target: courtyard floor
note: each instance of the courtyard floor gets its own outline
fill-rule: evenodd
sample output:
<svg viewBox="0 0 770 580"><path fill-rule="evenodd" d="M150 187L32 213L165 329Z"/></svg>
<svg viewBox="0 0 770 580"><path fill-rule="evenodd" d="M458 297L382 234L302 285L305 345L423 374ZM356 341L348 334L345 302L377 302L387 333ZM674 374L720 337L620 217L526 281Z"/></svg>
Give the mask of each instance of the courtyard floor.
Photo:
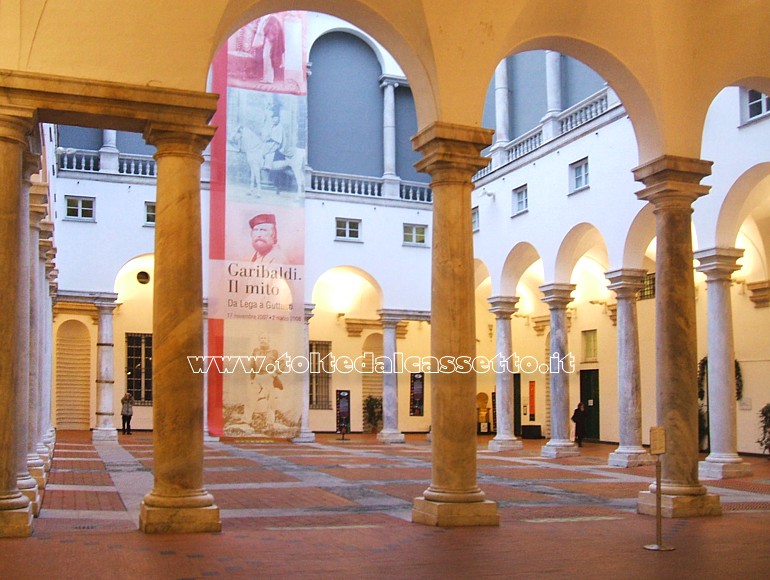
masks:
<svg viewBox="0 0 770 580"><path fill-rule="evenodd" d="M499 507L500 527L442 529L411 523L411 503L430 483L430 445L423 435L409 435L404 445L381 445L373 435L318 435L315 444L298 445L282 441L205 442L204 481L221 511L222 533L147 535L138 531L139 502L152 487L152 433L120 434L118 443L92 442L90 432L58 432L55 453L39 516L31 538L0 540L0 579L170 578L558 578L770 578L770 461L765 457L747 457L753 468L752 478L702 481L711 492L720 495L723 516L663 521L663 543L676 549L667 553L644 550L656 540L655 518L636 514L636 496L654 480L654 466L624 469L607 466L607 456L616 446L586 443L577 458L545 459L539 456L543 440L524 440L524 449L499 453L486 451L488 437L478 437L478 485Z"/></svg>

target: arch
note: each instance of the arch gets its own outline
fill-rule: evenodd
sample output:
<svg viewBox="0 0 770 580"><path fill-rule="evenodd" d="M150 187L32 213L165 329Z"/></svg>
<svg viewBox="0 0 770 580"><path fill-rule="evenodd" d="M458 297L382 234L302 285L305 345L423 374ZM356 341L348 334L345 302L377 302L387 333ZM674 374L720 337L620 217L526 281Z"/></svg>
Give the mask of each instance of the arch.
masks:
<svg viewBox="0 0 770 580"><path fill-rule="evenodd" d="M313 285L311 301L317 305L316 310L326 310L334 313L358 316L363 311L374 312L382 307L383 299L383 292L381 286L372 275L360 268L348 265L339 265L328 269L321 274Z"/></svg>
<svg viewBox="0 0 770 580"><path fill-rule="evenodd" d="M578 60L598 73L616 93L625 107L633 126L637 141L638 154L639 160L650 160L660 155L664 150L664 137L652 100L640 79L609 50L597 44L572 37L560 36L537 36L519 42L511 53L519 53L531 50L554 50ZM516 34L512 29L510 35Z"/></svg>
<svg viewBox="0 0 770 580"><path fill-rule="evenodd" d="M486 279L490 277L489 269L485 263L481 260L477 258L474 258L474 288L478 288Z"/></svg>
<svg viewBox="0 0 770 580"><path fill-rule="evenodd" d="M646 204L637 214L634 218L628 230L623 247L622 263L617 266L619 268L635 268L640 269L644 268L645 253L651 242L656 236L656 226L654 212L654 206L651 204Z"/></svg>
<svg viewBox="0 0 770 580"><path fill-rule="evenodd" d="M605 242L603 237L597 228L591 224L583 222L573 227L564 238L559 248L555 261L552 279L553 283L569 283L575 266L580 258L586 255L603 266L607 271L609 260Z"/></svg>
<svg viewBox="0 0 770 580"><path fill-rule="evenodd" d="M725 197L718 214L715 239L717 247L733 247L735 241L742 224L752 211L770 198L770 162L758 164L750 168L739 177L732 186Z"/></svg>
<svg viewBox="0 0 770 580"><path fill-rule="evenodd" d="M411 41L393 24L400 19L389 20L383 14L356 0L342 0L334 3L334 10L329 10L329 3L322 0L265 0L257 2L253 0L246 6L239 2L230 2L222 12L210 46L209 63L213 60L221 45L240 28L252 20L271 13L295 10L311 11L334 16L354 25L376 40L392 56L407 78L414 94L419 127L439 118L438 88L427 22L412 18L409 29Z"/></svg>
<svg viewBox="0 0 770 580"><path fill-rule="evenodd" d="M527 242L518 242L511 250L505 260L503 267L499 286L501 294L505 296L515 296L517 287L524 274L530 266L540 259L540 255L533 245Z"/></svg>

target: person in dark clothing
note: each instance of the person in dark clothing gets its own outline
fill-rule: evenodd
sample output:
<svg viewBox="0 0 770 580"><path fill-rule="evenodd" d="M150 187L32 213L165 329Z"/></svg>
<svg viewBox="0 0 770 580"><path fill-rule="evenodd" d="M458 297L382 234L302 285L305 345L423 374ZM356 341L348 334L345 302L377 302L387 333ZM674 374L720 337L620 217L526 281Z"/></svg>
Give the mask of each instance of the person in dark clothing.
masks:
<svg viewBox="0 0 770 580"><path fill-rule="evenodd" d="M586 420L586 411L584 403L581 401L575 409L571 418L575 425L575 440L578 444L579 447L582 447L582 441L585 436Z"/></svg>
<svg viewBox="0 0 770 580"><path fill-rule="evenodd" d="M131 435L131 421L133 413L133 396L127 392L121 400L122 408L121 407L122 423L122 433L125 434Z"/></svg>

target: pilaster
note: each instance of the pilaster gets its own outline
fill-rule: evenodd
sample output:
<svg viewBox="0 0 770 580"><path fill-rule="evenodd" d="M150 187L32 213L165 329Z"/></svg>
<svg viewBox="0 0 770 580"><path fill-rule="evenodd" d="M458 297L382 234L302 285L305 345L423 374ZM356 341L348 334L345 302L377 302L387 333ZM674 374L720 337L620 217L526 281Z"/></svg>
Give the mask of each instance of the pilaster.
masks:
<svg viewBox="0 0 770 580"><path fill-rule="evenodd" d="M117 305L115 300L97 300L95 304L98 310L97 363L96 394L97 399L96 426L92 433L92 440L97 441L117 441L117 430L114 423L114 350L113 327L113 313Z"/></svg>
<svg viewBox="0 0 770 580"><path fill-rule="evenodd" d="M315 436L314 432L310 430L309 423L310 389L310 378L309 371L302 374L302 386L303 390L302 399L302 408L300 434L291 440L295 443L311 443L315 442ZM304 348L309 349L309 325L316 304L305 304L304 311ZM308 349L305 353L305 357L310 361L310 354Z"/></svg>

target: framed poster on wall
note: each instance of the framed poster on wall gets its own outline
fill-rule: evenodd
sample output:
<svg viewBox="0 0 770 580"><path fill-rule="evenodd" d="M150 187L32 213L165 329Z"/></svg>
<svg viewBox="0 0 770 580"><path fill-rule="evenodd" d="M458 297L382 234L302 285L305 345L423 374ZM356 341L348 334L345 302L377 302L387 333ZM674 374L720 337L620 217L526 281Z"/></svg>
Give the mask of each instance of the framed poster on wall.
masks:
<svg viewBox="0 0 770 580"><path fill-rule="evenodd" d="M336 393L336 433L350 433L350 390L338 390Z"/></svg>
<svg viewBox="0 0 770 580"><path fill-rule="evenodd" d="M411 373L410 382L410 416L424 416L424 373Z"/></svg>

